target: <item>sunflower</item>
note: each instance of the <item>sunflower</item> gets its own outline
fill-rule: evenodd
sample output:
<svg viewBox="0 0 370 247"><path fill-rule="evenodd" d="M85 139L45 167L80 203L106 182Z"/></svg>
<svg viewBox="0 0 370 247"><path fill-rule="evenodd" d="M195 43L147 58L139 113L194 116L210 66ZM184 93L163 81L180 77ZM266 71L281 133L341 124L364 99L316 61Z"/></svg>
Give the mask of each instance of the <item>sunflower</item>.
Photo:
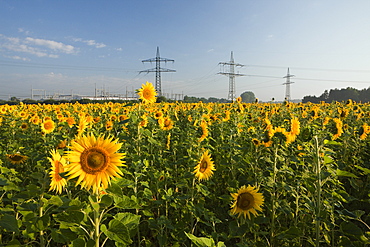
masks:
<svg viewBox="0 0 370 247"><path fill-rule="evenodd" d="M258 193L258 188L255 187L250 185L249 184L247 188L244 184L238 191L237 193L230 193L233 198L234 202L232 203L231 210L231 214L233 215L238 214L239 218L242 214L244 217L248 216L248 219L251 219L250 214L251 213L255 216L259 213L255 210L262 211L261 206L263 205L264 199L262 193Z"/></svg>
<svg viewBox="0 0 370 247"><path fill-rule="evenodd" d="M28 157L20 154L6 154L8 160L13 164L19 164L24 163L24 161L28 159Z"/></svg>
<svg viewBox="0 0 370 247"><path fill-rule="evenodd" d="M140 90L139 88L138 94L140 98L144 104L150 103L154 103L156 102L156 98L157 92L156 93L154 86L153 87L152 83L146 82L146 84L142 84L142 88Z"/></svg>
<svg viewBox="0 0 370 247"><path fill-rule="evenodd" d="M164 130L169 130L173 128L173 121L168 117L163 118L163 117L159 119L158 118L158 123L161 129Z"/></svg>
<svg viewBox="0 0 370 247"><path fill-rule="evenodd" d="M27 130L28 128L28 124L24 122L24 123L21 124L20 128L23 130Z"/></svg>
<svg viewBox="0 0 370 247"><path fill-rule="evenodd" d="M110 183L111 178L117 177L121 177L123 174L119 167L124 165L124 161L120 160L125 157L125 153L116 153L121 147L123 145L112 138L105 138L101 136L97 137L97 138L92 134L88 136L83 135L76 138L76 140L72 141L71 151L67 151L67 155L66 158L70 163L67 168L69 179L77 178L76 186L81 183L81 187L89 190L92 186L94 193L100 188L106 189Z"/></svg>
<svg viewBox="0 0 370 247"><path fill-rule="evenodd" d="M198 142L202 142L208 135L209 133L208 129L208 125L206 121L202 120L201 124L200 125L200 126L202 130L202 134L200 138L199 137Z"/></svg>
<svg viewBox="0 0 370 247"><path fill-rule="evenodd" d="M49 172L51 180L49 191L55 190L56 192L60 194L67 183L66 179L60 176L60 173L63 173L66 166L66 161L56 150L52 150L50 153L52 157L48 157L49 160L51 164L51 171Z"/></svg>
<svg viewBox="0 0 370 247"><path fill-rule="evenodd" d="M198 179L199 180L207 180L213 175L213 171L216 170L213 161L211 160L211 156L212 155L208 154L208 150L204 152L197 166L195 167L193 172Z"/></svg>
<svg viewBox="0 0 370 247"><path fill-rule="evenodd" d="M163 117L163 112L161 111L159 111L155 113L154 116L156 119L159 119Z"/></svg>
<svg viewBox="0 0 370 247"><path fill-rule="evenodd" d="M300 131L300 123L297 117L293 117L291 120L291 122L290 131L293 136L295 136L299 135Z"/></svg>
<svg viewBox="0 0 370 247"><path fill-rule="evenodd" d="M41 127L42 131L46 134L53 132L55 128L55 124L53 120L49 119L48 119L43 122L42 121Z"/></svg>
<svg viewBox="0 0 370 247"><path fill-rule="evenodd" d="M344 133L343 130L343 122L338 118L334 118L331 120L333 120L335 124L335 128L334 128L336 133L332 136L332 140L336 140L337 139Z"/></svg>

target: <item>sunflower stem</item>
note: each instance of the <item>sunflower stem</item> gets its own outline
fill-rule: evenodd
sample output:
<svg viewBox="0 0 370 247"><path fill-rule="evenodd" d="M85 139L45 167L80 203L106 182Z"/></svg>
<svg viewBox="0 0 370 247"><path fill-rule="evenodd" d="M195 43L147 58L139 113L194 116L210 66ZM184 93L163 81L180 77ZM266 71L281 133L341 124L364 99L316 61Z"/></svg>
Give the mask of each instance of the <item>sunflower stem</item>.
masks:
<svg viewBox="0 0 370 247"><path fill-rule="evenodd" d="M100 222L101 222L99 206L95 206L95 207L92 205L93 206L94 214L94 235L95 247L99 247L100 245L99 241L100 235ZM95 203L97 203L98 204L100 199L99 198L99 190L97 186L95 194L96 198L96 200L95 202L91 201L92 204Z"/></svg>
<svg viewBox="0 0 370 247"><path fill-rule="evenodd" d="M316 207L315 212L316 210L315 225L315 229L316 235L315 246L319 247L320 245L320 224L321 206L320 208L321 202L321 186L322 188L321 179L321 173L320 154L319 145L317 136L314 137L315 143L314 149L315 151L315 157L316 175Z"/></svg>
<svg viewBox="0 0 370 247"><path fill-rule="evenodd" d="M270 246L275 246L275 218L276 210L275 206L276 194L276 185L277 167L277 159L278 155L277 154L278 150L278 146L277 144L274 153L273 173L273 188L271 198L271 223L270 242Z"/></svg>

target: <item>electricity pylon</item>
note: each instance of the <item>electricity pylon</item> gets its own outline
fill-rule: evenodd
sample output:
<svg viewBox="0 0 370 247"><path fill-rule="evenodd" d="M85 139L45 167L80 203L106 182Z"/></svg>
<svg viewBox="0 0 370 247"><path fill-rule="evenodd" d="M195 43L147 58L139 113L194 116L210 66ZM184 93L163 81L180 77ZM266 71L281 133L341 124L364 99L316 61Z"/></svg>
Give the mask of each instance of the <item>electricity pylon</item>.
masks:
<svg viewBox="0 0 370 247"><path fill-rule="evenodd" d="M246 65L239 64L234 62L233 53L231 50L231 58L229 62L221 62L218 64L223 66L223 72L219 72L218 74L220 74L225 75L229 77L229 88L228 99L232 101L235 99L235 77L238 76L244 76L244 74L235 73L235 67L243 67ZM229 68L227 72L224 72L224 67L227 66Z"/></svg>
<svg viewBox="0 0 370 247"><path fill-rule="evenodd" d="M142 59L143 64L145 62L154 62L156 63L156 67L151 69L145 70L138 72L141 73L145 72L147 73L152 72L156 72L155 81L155 88L157 92L158 96L162 96L161 83L161 72L176 72L176 70L161 68L161 62L174 62L174 60L173 59L161 58L159 52L159 47L157 47L157 50L156 57L154 58L143 60Z"/></svg>
<svg viewBox="0 0 370 247"><path fill-rule="evenodd" d="M283 78L286 78L286 82L282 84L285 85L286 85L286 89L285 98L286 101L290 101L291 100L290 93L290 84L294 83L295 82L291 82L290 79L292 77L294 77L294 75L290 75L289 69L288 67L287 75Z"/></svg>

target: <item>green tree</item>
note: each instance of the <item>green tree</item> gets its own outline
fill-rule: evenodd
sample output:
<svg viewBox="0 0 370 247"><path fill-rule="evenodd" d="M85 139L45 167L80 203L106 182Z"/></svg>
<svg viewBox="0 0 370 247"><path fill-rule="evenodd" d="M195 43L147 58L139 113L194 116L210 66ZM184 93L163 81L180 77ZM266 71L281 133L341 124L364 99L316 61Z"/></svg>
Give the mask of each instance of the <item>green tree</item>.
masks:
<svg viewBox="0 0 370 247"><path fill-rule="evenodd" d="M247 92L243 92L240 96L242 98L242 102L248 103L252 103L255 102L256 97L255 97L254 93L250 91L245 91Z"/></svg>

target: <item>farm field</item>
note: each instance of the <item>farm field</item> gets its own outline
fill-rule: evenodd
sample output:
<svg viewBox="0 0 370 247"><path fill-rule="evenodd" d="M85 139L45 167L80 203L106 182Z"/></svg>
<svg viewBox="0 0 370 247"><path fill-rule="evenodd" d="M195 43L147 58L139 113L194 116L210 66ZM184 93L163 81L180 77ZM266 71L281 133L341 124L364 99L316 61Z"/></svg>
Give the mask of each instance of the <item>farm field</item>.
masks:
<svg viewBox="0 0 370 247"><path fill-rule="evenodd" d="M243 103L238 100L230 104L210 103L153 103L142 90L144 102L131 104L111 103L94 104L26 105L0 105L0 246L270 246L368 246L370 242L370 203L369 199L370 149L370 105L352 102L312 104L292 103Z"/></svg>

